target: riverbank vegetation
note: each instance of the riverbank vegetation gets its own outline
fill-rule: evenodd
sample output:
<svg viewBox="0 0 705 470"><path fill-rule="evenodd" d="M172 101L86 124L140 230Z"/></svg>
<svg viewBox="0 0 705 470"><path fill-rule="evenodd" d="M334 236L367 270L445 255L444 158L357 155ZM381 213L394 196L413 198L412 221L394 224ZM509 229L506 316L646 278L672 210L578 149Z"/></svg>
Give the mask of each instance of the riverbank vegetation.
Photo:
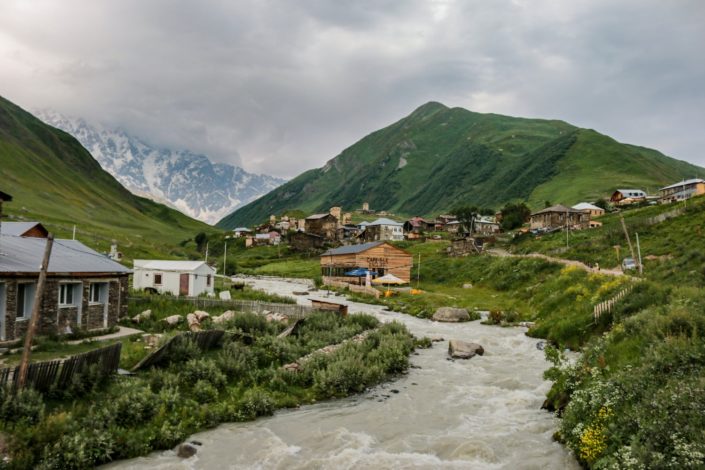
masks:
<svg viewBox="0 0 705 470"><path fill-rule="evenodd" d="M172 448L191 434L226 422L250 420L259 416L272 414L277 408L290 407L359 392L409 368L408 356L414 350L414 340L403 325L392 323L382 325L373 317L366 315L339 316L331 313L313 313L288 337L278 338L285 327L282 323L268 321L261 315L238 313L221 327L227 332L213 349L202 351L191 341L182 341L159 366L128 376L117 376L97 382L89 370L67 390L52 390L43 395L30 389L15 393L5 390L0 393L0 426L6 442L6 451L10 459L2 465L8 468L88 468L114 460L135 457L154 450ZM328 354L315 352L327 344L345 343ZM306 355L308 360L300 360L296 372L282 367ZM135 364L137 359L128 352L120 365ZM132 341L136 348L144 349L144 343Z"/></svg>

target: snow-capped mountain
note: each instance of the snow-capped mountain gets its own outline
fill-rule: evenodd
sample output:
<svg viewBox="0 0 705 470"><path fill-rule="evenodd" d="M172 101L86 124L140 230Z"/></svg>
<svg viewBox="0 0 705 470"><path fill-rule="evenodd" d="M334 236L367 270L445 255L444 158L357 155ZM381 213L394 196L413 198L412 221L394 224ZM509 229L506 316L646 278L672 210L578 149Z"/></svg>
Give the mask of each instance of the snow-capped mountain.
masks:
<svg viewBox="0 0 705 470"><path fill-rule="evenodd" d="M68 117L54 111L40 110L34 114L45 122L70 134L80 141L105 170L115 177L122 185L135 194L169 205L192 217L213 225L236 209L256 199L282 184L285 180L265 175L251 174L236 166L222 163L213 163L206 156L193 153L187 150L179 150L156 148L121 130L112 129L77 118Z"/></svg>

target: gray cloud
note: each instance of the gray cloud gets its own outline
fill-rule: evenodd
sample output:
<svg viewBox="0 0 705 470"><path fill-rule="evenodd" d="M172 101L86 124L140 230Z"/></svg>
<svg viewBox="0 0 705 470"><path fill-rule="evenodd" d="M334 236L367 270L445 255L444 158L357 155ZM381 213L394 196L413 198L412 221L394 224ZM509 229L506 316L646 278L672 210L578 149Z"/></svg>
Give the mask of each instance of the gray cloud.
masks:
<svg viewBox="0 0 705 470"><path fill-rule="evenodd" d="M54 109L123 128L155 144L183 147L243 166L248 170L289 177L321 164L364 135L394 121L430 99L482 112L561 119L608 134L622 141L653 147L675 157L705 165L705 90L705 62L701 45L705 44L705 3L700 1L590 0L559 2L549 0L445 1L238 1L37 1L5 0L0 5L0 93L26 107Z"/></svg>

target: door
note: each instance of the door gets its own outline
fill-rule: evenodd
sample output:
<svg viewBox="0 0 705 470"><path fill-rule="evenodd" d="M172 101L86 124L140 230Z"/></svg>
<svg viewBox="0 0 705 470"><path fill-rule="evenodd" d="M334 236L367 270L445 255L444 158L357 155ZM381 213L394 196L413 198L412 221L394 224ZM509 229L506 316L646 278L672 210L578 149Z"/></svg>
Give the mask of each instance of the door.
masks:
<svg viewBox="0 0 705 470"><path fill-rule="evenodd" d="M0 340L4 341L6 338L5 326L6 324L5 318L6 310L6 287L4 283L0 283Z"/></svg>
<svg viewBox="0 0 705 470"><path fill-rule="evenodd" d="M179 294L181 295L188 296L189 294L189 274L180 274L180 283Z"/></svg>

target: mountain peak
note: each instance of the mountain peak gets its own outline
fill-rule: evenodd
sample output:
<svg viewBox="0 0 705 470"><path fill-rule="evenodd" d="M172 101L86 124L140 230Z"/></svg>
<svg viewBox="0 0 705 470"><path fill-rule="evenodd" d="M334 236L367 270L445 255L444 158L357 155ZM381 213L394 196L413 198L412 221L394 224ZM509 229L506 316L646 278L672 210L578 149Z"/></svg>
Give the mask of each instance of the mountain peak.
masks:
<svg viewBox="0 0 705 470"><path fill-rule="evenodd" d="M428 114L443 110L450 109L443 104L439 102L434 101L430 101L420 106L413 111L412 115Z"/></svg>

